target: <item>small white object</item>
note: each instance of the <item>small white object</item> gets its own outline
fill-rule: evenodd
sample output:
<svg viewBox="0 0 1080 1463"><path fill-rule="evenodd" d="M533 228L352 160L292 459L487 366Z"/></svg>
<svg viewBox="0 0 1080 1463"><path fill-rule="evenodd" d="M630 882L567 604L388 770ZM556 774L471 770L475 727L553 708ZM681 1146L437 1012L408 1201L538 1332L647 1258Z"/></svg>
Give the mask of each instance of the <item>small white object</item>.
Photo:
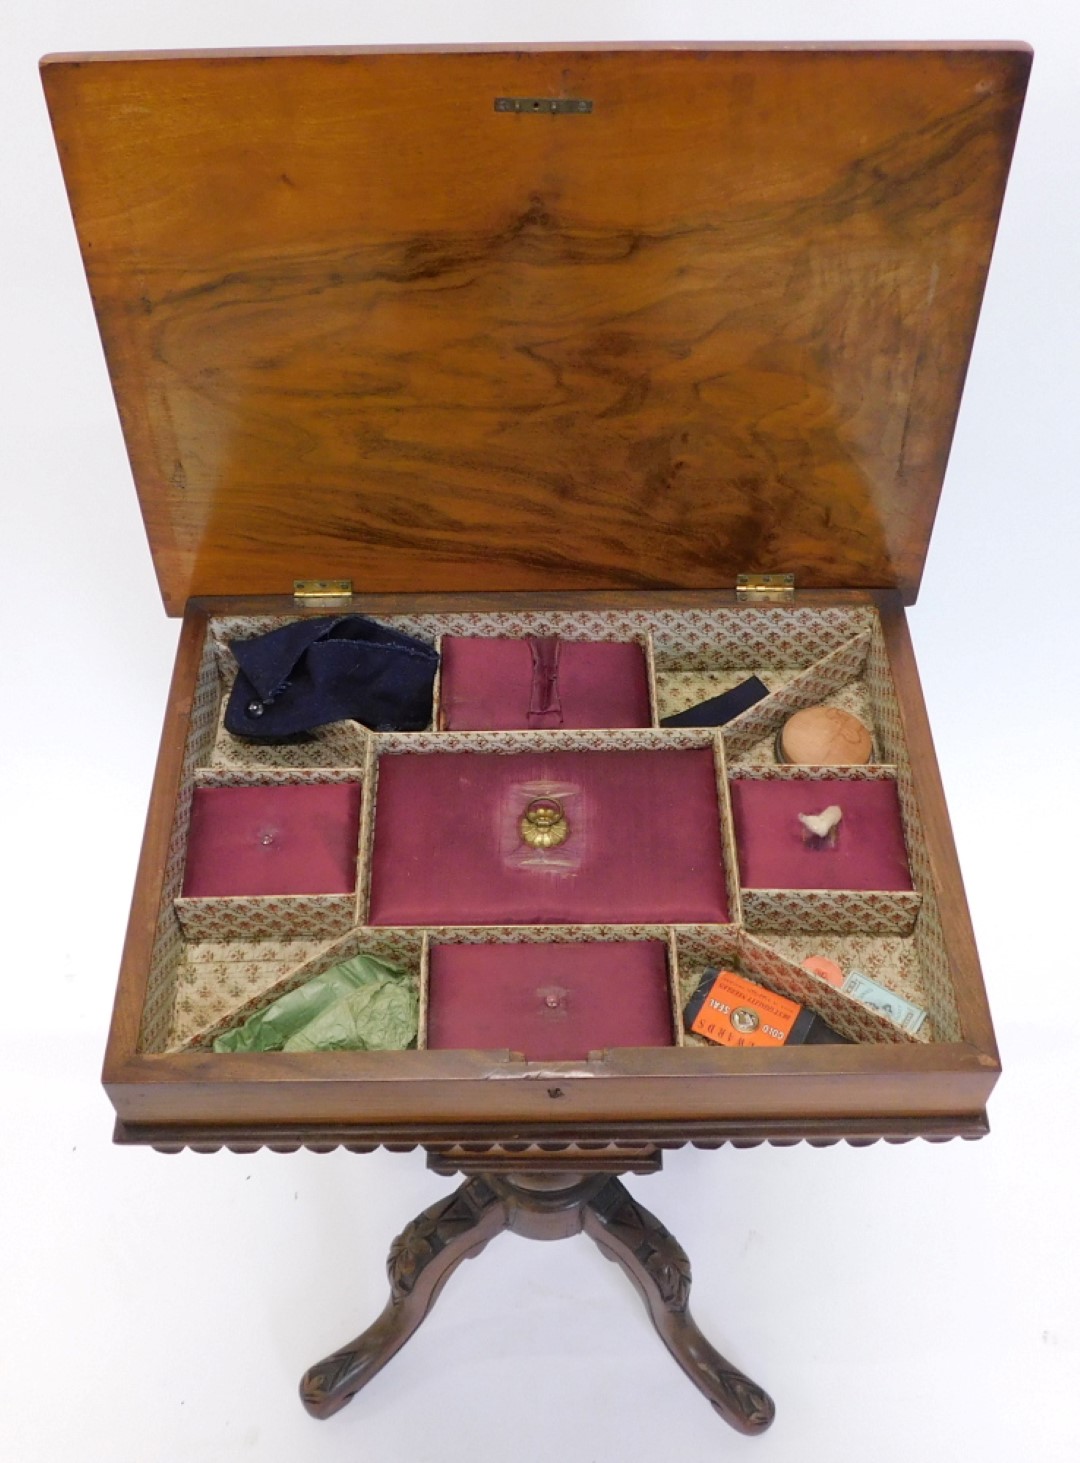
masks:
<svg viewBox="0 0 1080 1463"><path fill-rule="evenodd" d="M837 805L830 805L819 814L798 814L799 821L807 831L815 837L823 839L829 836L842 820L842 809Z"/></svg>

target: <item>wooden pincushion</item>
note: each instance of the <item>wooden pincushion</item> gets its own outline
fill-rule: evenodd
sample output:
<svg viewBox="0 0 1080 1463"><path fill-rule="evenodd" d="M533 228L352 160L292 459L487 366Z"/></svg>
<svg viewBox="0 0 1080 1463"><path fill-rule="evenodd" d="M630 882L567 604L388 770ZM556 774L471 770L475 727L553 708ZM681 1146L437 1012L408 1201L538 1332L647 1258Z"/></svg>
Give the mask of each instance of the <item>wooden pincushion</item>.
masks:
<svg viewBox="0 0 1080 1463"><path fill-rule="evenodd" d="M873 753L872 735L866 727L855 715L833 706L816 706L796 712L785 724L778 739L778 758L788 763L818 766L838 766L870 763Z"/></svg>

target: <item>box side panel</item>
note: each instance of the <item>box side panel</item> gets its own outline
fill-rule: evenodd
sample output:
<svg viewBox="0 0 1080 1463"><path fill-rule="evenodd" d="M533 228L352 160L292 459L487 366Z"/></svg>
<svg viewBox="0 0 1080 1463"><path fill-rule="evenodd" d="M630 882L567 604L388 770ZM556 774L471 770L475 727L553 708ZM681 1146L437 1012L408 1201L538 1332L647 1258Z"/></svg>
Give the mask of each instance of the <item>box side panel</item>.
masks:
<svg viewBox="0 0 1080 1463"><path fill-rule="evenodd" d="M265 1080L228 1079L226 1072L236 1066L193 1053L180 1058L138 1058L116 1073L109 1091L122 1121L137 1127L167 1125L177 1134L210 1130L236 1134L258 1130L340 1126L359 1136L389 1131L419 1143L429 1131L474 1132L493 1142L514 1137L518 1130L548 1129L575 1137L618 1130L627 1133L662 1130L674 1138L713 1128L735 1134L806 1136L817 1129L943 1134L943 1129L963 1133L980 1124L996 1073L970 1048L881 1047L869 1052L780 1053L796 1060L777 1064L776 1053L737 1052L735 1063L714 1060L713 1052L673 1051L657 1062L656 1053L620 1053L603 1074L557 1064L514 1077L511 1065L484 1054L425 1054L424 1072L409 1079L349 1080L348 1063L322 1062L317 1080L304 1080L297 1070L304 1062L266 1058Z"/></svg>
<svg viewBox="0 0 1080 1463"><path fill-rule="evenodd" d="M197 608L190 608L184 618L165 714L161 740L123 954L105 1062L105 1075L138 1051L141 1035L165 1032L171 1017L171 996L167 982L150 980L154 961L170 960L181 935L171 904L164 896L170 873L183 859L183 837L176 832L180 817L179 803L185 783L190 783L190 767L198 753L198 737L189 735L207 648L208 617Z"/></svg>

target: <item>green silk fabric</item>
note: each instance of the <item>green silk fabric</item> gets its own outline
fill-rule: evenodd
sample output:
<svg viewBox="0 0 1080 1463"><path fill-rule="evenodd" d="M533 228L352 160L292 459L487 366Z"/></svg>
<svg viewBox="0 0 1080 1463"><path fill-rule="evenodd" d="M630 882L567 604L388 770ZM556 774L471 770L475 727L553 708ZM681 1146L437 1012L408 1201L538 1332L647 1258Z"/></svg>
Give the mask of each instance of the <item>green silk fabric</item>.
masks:
<svg viewBox="0 0 1080 1463"><path fill-rule="evenodd" d="M355 1050L398 1050L408 1048L416 1039L418 1027L418 995L414 978L403 968L370 955L360 954L316 976L251 1017L240 1026L217 1037L213 1044L215 1052Z"/></svg>

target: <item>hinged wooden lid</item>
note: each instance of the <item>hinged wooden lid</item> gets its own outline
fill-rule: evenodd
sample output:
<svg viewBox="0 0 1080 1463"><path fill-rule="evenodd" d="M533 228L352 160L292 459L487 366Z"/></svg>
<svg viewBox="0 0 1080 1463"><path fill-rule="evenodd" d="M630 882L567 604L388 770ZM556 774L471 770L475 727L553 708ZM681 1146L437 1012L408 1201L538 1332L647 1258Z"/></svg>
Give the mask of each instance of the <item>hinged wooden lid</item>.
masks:
<svg viewBox="0 0 1080 1463"><path fill-rule="evenodd" d="M288 593L296 578L352 578L357 591L731 587L739 571L794 572L799 586L918 586L952 435L1030 62L1026 46L923 48L628 48L54 57L43 63L49 107L164 600L176 612L190 594Z"/></svg>

